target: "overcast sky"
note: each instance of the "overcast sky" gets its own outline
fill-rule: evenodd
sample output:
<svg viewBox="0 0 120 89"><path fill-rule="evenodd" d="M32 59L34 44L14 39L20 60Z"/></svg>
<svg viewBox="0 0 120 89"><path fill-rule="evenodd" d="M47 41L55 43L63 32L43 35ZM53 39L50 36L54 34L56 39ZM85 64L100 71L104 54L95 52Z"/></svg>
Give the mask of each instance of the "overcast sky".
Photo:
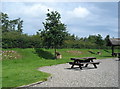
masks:
<svg viewBox="0 0 120 89"><path fill-rule="evenodd" d="M10 18L11 19L15 19L20 17L24 22L23 25L23 32L28 34L31 35L36 34L36 33L38 30L43 28L43 26L42 22L44 22L46 17L47 9L50 9L50 11L58 11L61 15L61 21L65 24L67 25L67 31L72 34L74 34L80 37L87 37L90 35L94 35L101 34L104 38L106 35L110 35L110 37L118 37L118 3L116 2L33 2L3 2L2 5L2 12L7 13Z"/></svg>

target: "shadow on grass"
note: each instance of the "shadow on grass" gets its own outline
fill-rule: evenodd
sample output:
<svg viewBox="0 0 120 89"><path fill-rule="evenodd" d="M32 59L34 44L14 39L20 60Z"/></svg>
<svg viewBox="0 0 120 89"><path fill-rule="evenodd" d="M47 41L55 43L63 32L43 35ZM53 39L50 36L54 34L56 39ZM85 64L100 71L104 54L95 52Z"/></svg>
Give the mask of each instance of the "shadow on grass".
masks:
<svg viewBox="0 0 120 89"><path fill-rule="evenodd" d="M112 58L114 56L100 56L103 57L111 57Z"/></svg>
<svg viewBox="0 0 120 89"><path fill-rule="evenodd" d="M47 51L43 51L45 50L39 48L35 48L35 52L38 56L43 58L46 59L55 59L54 55Z"/></svg>
<svg viewBox="0 0 120 89"><path fill-rule="evenodd" d="M107 49L104 49L105 52L110 53Z"/></svg>
<svg viewBox="0 0 120 89"><path fill-rule="evenodd" d="M87 51L92 54L97 54L92 51Z"/></svg>

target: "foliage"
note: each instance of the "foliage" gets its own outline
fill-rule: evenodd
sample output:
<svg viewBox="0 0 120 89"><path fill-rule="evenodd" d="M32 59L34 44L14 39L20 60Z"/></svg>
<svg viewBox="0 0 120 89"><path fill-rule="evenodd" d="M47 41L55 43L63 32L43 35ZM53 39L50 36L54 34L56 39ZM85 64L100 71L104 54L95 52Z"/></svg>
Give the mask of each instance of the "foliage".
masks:
<svg viewBox="0 0 120 89"><path fill-rule="evenodd" d="M98 48L96 49L101 48L107 48L106 45L104 45L106 41L104 40L100 34L96 35L89 35L88 39L87 37L83 38L80 38L74 35L70 35L70 34L66 37L66 41L65 39L63 47L66 48L86 48L93 49Z"/></svg>
<svg viewBox="0 0 120 89"><path fill-rule="evenodd" d="M95 42L98 46L100 49L102 45L104 45L102 37L99 33L98 36L96 38L96 42Z"/></svg>
<svg viewBox="0 0 120 89"><path fill-rule="evenodd" d="M43 40L43 44L48 48L54 48L55 50L55 55L56 53L56 49L63 44L63 42L65 38L66 32L66 28L65 24L63 24L60 20L61 16L60 15L57 11L54 11L47 13L47 17L45 22L43 22L44 28L46 28L41 31L41 36Z"/></svg>
<svg viewBox="0 0 120 89"><path fill-rule="evenodd" d="M108 35L107 35L104 40L105 40L105 45L108 46L109 46L110 42L109 38L110 40L110 36Z"/></svg>
<svg viewBox="0 0 120 89"><path fill-rule="evenodd" d="M22 27L23 23L23 19L22 21L20 18L12 20L9 20L9 18L7 14L1 13L1 21L2 29L2 33L12 31L16 31L22 33L23 28L22 30L23 25Z"/></svg>
<svg viewBox="0 0 120 89"><path fill-rule="evenodd" d="M39 35L35 35L29 36L26 34L21 34L18 32L6 32L1 35L3 35L2 38L2 47L5 48L30 48L37 47L35 48L39 47L37 48L41 47L41 41L39 37L41 37Z"/></svg>

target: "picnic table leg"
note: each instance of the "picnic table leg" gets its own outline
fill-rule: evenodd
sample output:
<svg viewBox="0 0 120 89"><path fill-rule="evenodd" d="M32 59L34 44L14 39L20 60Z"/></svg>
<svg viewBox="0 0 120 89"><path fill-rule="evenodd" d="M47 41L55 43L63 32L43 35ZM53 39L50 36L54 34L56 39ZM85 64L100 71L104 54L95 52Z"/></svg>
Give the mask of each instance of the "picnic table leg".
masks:
<svg viewBox="0 0 120 89"><path fill-rule="evenodd" d="M72 69L74 67L74 63L71 67Z"/></svg>
<svg viewBox="0 0 120 89"><path fill-rule="evenodd" d="M87 67L89 65L87 64L84 66Z"/></svg>
<svg viewBox="0 0 120 89"><path fill-rule="evenodd" d="M73 68L76 62L79 62L75 60L72 65L71 68Z"/></svg>
<svg viewBox="0 0 120 89"><path fill-rule="evenodd" d="M93 64L95 68L97 68L96 64Z"/></svg>
<svg viewBox="0 0 120 89"><path fill-rule="evenodd" d="M79 68L82 70L81 64L80 66L79 64Z"/></svg>

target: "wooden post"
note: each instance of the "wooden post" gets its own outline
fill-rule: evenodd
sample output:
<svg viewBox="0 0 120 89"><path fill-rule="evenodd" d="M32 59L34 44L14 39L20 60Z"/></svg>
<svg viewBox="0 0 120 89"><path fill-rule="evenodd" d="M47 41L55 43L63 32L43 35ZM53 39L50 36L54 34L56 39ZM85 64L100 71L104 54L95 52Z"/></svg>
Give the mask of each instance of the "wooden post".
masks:
<svg viewBox="0 0 120 89"><path fill-rule="evenodd" d="M114 56L114 46L112 44L112 56Z"/></svg>
<svg viewBox="0 0 120 89"><path fill-rule="evenodd" d="M57 59L56 51L56 47L54 48L55 50L54 55L55 53L55 59Z"/></svg>

